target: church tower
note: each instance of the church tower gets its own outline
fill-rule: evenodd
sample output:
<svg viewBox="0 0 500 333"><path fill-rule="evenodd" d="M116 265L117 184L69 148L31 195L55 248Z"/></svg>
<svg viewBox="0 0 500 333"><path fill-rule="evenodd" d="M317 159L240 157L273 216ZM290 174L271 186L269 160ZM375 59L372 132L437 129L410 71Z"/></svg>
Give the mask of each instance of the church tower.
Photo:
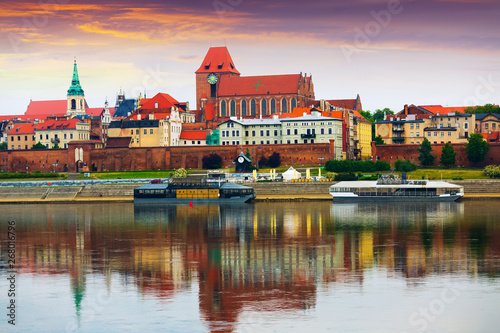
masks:
<svg viewBox="0 0 500 333"><path fill-rule="evenodd" d="M68 105L67 109L66 116L73 117L80 115L85 115L85 110L86 104L83 90L80 84L78 73L76 59L74 65L73 75L71 85L67 92L67 97Z"/></svg>
<svg viewBox="0 0 500 333"><path fill-rule="evenodd" d="M199 111L202 107L202 101L205 107L208 104L216 104L218 96L218 88L221 80L230 76L240 76L240 72L235 68L234 63L228 50L225 46L223 47L211 47L208 51L199 69L195 72L196 76L196 94L197 108Z"/></svg>

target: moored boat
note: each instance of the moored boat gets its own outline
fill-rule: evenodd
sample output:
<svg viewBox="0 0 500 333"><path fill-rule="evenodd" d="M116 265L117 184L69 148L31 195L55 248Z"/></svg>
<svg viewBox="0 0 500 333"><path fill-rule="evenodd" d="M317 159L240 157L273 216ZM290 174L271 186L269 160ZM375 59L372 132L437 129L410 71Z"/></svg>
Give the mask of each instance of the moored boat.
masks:
<svg viewBox="0 0 500 333"><path fill-rule="evenodd" d="M211 181L206 178L200 179L185 178L183 179L169 179L168 182L159 184L149 184L138 187L134 189L134 203L184 203L195 202L204 203L208 202L219 203L228 203L247 202L255 198L254 189L250 187L227 182L224 178L217 181Z"/></svg>
<svg viewBox="0 0 500 333"><path fill-rule="evenodd" d="M333 198L333 202L350 202L373 201L455 201L464 196L464 190L462 186L440 181L417 180L399 179L392 179L387 177L383 177L376 181L343 181L331 186L329 191Z"/></svg>

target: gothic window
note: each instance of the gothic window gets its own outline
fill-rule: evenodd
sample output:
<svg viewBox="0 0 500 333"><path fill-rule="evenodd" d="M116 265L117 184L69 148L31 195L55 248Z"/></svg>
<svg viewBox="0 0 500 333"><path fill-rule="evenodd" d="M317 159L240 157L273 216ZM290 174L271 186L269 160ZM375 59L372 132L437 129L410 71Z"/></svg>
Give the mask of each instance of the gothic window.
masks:
<svg viewBox="0 0 500 333"><path fill-rule="evenodd" d="M286 98L283 98L281 101L281 113L287 113L288 111L288 104Z"/></svg>
<svg viewBox="0 0 500 333"><path fill-rule="evenodd" d="M76 109L76 101L77 100L73 99L71 101L71 109L74 110Z"/></svg>
<svg viewBox="0 0 500 333"><path fill-rule="evenodd" d="M226 102L227 101L223 100L222 99L220 108L221 110L221 116L225 117L227 114L226 108L227 108Z"/></svg>
<svg viewBox="0 0 500 333"><path fill-rule="evenodd" d="M298 107L297 106L297 101L295 97L293 99L292 97L291 104L291 110L289 111L293 112L294 108Z"/></svg>
<svg viewBox="0 0 500 333"><path fill-rule="evenodd" d="M230 115L232 116L236 116L236 102L233 100L231 100L230 105Z"/></svg>
<svg viewBox="0 0 500 333"><path fill-rule="evenodd" d="M242 100L241 105L241 114L242 116L246 116L247 114L247 102L246 100Z"/></svg>
<svg viewBox="0 0 500 333"><path fill-rule="evenodd" d="M270 114L274 114L276 111L276 101L273 97L271 100L270 109Z"/></svg>
<svg viewBox="0 0 500 333"><path fill-rule="evenodd" d="M261 104L261 115L265 116L266 114L267 116L267 101L264 99L262 99Z"/></svg>
<svg viewBox="0 0 500 333"><path fill-rule="evenodd" d="M250 103L251 104L250 107L250 111L252 116L255 116L256 114L256 103L255 99L252 99Z"/></svg>

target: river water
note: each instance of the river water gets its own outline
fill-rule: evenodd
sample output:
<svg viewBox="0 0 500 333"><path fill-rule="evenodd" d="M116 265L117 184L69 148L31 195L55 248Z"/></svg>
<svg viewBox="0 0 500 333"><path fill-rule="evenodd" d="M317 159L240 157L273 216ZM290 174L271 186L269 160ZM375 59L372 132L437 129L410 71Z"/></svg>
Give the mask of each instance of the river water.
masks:
<svg viewBox="0 0 500 333"><path fill-rule="evenodd" d="M259 203L226 206L212 205L136 205L130 204L1 206L0 332L316 332L498 332L500 325L500 213L498 201L418 204L334 204L330 202ZM15 240L9 243L16 263L9 268L8 222L15 227ZM15 305L13 326L8 314L13 312L7 308L13 301ZM15 296L8 294L14 288Z"/></svg>

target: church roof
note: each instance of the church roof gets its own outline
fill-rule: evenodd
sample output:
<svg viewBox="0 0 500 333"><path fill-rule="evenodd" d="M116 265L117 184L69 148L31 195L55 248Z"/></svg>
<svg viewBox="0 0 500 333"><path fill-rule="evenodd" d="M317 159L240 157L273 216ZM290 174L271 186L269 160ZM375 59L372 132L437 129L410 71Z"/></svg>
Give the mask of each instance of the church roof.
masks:
<svg viewBox="0 0 500 333"><path fill-rule="evenodd" d="M99 108L86 108L85 113L90 116L101 116L104 110L103 106ZM109 110L109 111L112 118L115 112L115 108L114 107L110 107Z"/></svg>
<svg viewBox="0 0 500 333"><path fill-rule="evenodd" d="M228 49L224 46L225 47L211 47L208 51L199 69L194 73L212 73L210 72L219 73L228 72L237 74L241 73L235 68L234 63L229 53Z"/></svg>
<svg viewBox="0 0 500 333"><path fill-rule="evenodd" d="M352 110L356 110L356 107L357 99L344 99L342 100L327 100L328 103L333 106L346 109Z"/></svg>
<svg viewBox="0 0 500 333"><path fill-rule="evenodd" d="M135 111L135 104L136 100L134 99L124 99L115 110L114 117L126 117L131 113Z"/></svg>
<svg viewBox="0 0 500 333"><path fill-rule="evenodd" d="M78 73L76 60L75 59L74 66L73 75L71 85L67 93L68 96L84 96L84 92L80 84Z"/></svg>
<svg viewBox="0 0 500 333"><path fill-rule="evenodd" d="M297 94L299 89L300 74L289 74L287 75L250 76L242 77L237 77L233 76L229 77L225 77L220 81L218 95L221 97L257 95L255 96L267 95L290 94Z"/></svg>
<svg viewBox="0 0 500 333"><path fill-rule="evenodd" d="M76 129L76 124L83 122L79 119L73 118L74 119L62 120L48 120L44 122L37 125L36 128L37 131L46 130Z"/></svg>
<svg viewBox="0 0 500 333"><path fill-rule="evenodd" d="M68 102L67 100L53 100L49 101L31 101L25 113L25 117L29 117L31 119L45 119L49 116L53 115L58 116L64 116L67 110Z"/></svg>

